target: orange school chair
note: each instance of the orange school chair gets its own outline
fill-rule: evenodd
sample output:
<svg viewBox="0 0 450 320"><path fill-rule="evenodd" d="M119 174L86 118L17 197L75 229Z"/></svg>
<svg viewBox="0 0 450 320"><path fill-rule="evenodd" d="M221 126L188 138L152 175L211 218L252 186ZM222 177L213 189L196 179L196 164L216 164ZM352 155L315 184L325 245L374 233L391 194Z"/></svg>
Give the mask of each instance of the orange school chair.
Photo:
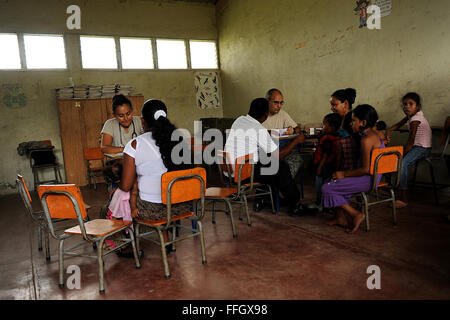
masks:
<svg viewBox="0 0 450 320"><path fill-rule="evenodd" d="M37 224L38 238L38 250L41 251L43 250L42 241L43 231L45 236L46 255L46 259L50 261L50 249L49 234L46 226L47 226L44 216L44 210L33 210L32 205L32 199L27 186L25 180L22 175L18 174L16 181L16 185L23 202L28 213L34 223ZM68 220L64 219L54 219L53 222L56 223Z"/></svg>
<svg viewBox="0 0 450 320"><path fill-rule="evenodd" d="M235 167L238 171L234 171L231 162L231 157L227 152L221 151L217 151L217 162L222 182L227 187L215 187L207 188L206 193L206 198L212 202L212 219L215 224L215 213L222 210L216 210L215 205L215 201L224 201L226 205L226 212L230 217L233 233L233 237L237 237L232 208L231 203L238 203L240 206L240 212L239 219L242 220L242 210L245 209L246 213L248 226L251 226L251 220L248 209L247 198L270 195L272 207L272 212L275 212L272 196L272 191L270 185L253 182L254 174L254 164L252 163L253 155L251 154L240 157L235 160ZM243 183L244 181L250 179L250 183Z"/></svg>
<svg viewBox="0 0 450 320"><path fill-rule="evenodd" d="M162 203L167 205L167 214L166 219L160 220L156 220L134 219L137 247L140 252L140 238L145 239L160 245L166 279L170 279L170 273L167 260L166 246L173 245L177 242L198 236L200 237L202 261L203 265L207 263L205 249L205 244L203 228L201 221L204 215L204 207L206 176L206 172L204 168L196 168L192 169L173 171L164 173L161 178L161 191ZM191 211L176 216L172 216L172 204L198 200L200 201L200 208L197 203L195 213ZM175 228L180 228L192 231L188 234L176 237ZM162 231L166 231L171 229L173 237L171 241L165 241ZM185 218L195 222L196 228L192 222L192 227L180 224ZM151 231L140 233L140 227L148 227L152 229ZM156 231L158 235L158 241L148 237Z"/></svg>
<svg viewBox="0 0 450 320"><path fill-rule="evenodd" d="M99 289L100 293L105 293L104 280L104 266L103 257L108 254L121 248L131 242L133 249L136 267L138 269L141 267L137 253L131 221L96 219L91 221L87 221L87 215L85 205L83 201L80 189L75 184L63 184L61 185L40 185L38 188L38 193L41 200L48 229L52 237L59 241L59 287L64 288L64 256L82 256L97 259L99 267ZM131 239L114 239L122 242L113 249L107 249L105 252L103 247L104 241L112 236L127 229ZM78 225L66 230L62 233L56 233L53 223L54 218L65 219L73 219L77 221ZM95 244L97 251L97 255L95 256L81 254L72 250L86 244ZM81 236L83 240L75 245L68 249L64 249L64 241L75 236Z"/></svg>
<svg viewBox="0 0 450 320"><path fill-rule="evenodd" d="M369 208L374 205L386 202L391 202L392 206L393 224L396 225L397 223L394 188L395 190L398 186L400 181L401 168L403 152L403 146L396 146L392 147L378 148L372 151L371 156L370 173L373 182L369 192L361 192L362 201L358 203L362 206L362 210L365 214L366 226L366 232L370 231L369 214ZM377 186L377 178L378 174L392 174L388 182L380 182ZM380 195L378 191L381 188L386 188L389 192L390 196ZM369 202L371 196L376 197L376 201Z"/></svg>
<svg viewBox="0 0 450 320"><path fill-rule="evenodd" d="M87 176L89 187L91 186L91 180L93 184L95 190L96 188L96 182L95 177L103 177L103 170L105 166L104 159L104 155L101 150L98 146L97 148L83 148L84 155L85 161L86 159Z"/></svg>

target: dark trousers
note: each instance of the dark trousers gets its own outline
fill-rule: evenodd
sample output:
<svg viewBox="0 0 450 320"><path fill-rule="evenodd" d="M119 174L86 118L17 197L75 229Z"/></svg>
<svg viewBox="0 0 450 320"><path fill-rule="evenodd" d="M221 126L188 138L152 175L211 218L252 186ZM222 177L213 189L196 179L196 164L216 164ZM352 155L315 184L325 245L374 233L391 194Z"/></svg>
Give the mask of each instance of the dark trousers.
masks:
<svg viewBox="0 0 450 320"><path fill-rule="evenodd" d="M268 167L271 165L263 165L259 162L255 164L254 181L270 185L272 189L273 193L280 191L283 195L288 201L293 208L300 200L300 193L296 184L294 180L291 175L290 169L288 163L283 160L279 160L279 169L277 173L273 175L261 175L261 167Z"/></svg>

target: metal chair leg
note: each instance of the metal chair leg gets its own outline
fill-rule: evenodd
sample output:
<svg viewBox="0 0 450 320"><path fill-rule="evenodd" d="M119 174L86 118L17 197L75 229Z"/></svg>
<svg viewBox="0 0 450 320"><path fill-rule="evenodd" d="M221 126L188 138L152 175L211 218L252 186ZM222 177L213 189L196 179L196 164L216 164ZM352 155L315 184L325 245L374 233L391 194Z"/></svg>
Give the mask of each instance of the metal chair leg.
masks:
<svg viewBox="0 0 450 320"><path fill-rule="evenodd" d="M42 246L42 230L43 232L41 225L38 225L38 250L41 251L42 251L43 247Z"/></svg>
<svg viewBox="0 0 450 320"><path fill-rule="evenodd" d="M51 259L50 250L50 243L49 234L47 230L44 230L45 234L45 244L46 256L46 260L50 260Z"/></svg>
<svg viewBox="0 0 450 320"><path fill-rule="evenodd" d="M97 246L98 265L99 267L99 290L100 294L104 294L105 293L104 280L104 271L103 252L103 244L105 239L103 238L102 238L97 242L99 242Z"/></svg>
<svg viewBox="0 0 450 320"><path fill-rule="evenodd" d="M246 211L248 226L251 226L251 221L249 213L247 199L245 195L243 195L244 207L245 211Z"/></svg>
<svg viewBox="0 0 450 320"><path fill-rule="evenodd" d="M413 190L415 186L416 178L417 171L418 165L420 161L420 160L416 162L414 166L414 170L413 177L412 181L411 190Z"/></svg>
<svg viewBox="0 0 450 320"><path fill-rule="evenodd" d="M168 279L170 278L170 273L167 260L167 256L166 251L164 238L162 232L158 227L157 230L159 237L161 250L163 263L164 266L165 278Z"/></svg>
<svg viewBox="0 0 450 320"><path fill-rule="evenodd" d="M272 211L273 214L275 214L278 212L275 209L273 198L273 196L272 189L270 185L267 185L270 195L270 196Z"/></svg>
<svg viewBox="0 0 450 320"><path fill-rule="evenodd" d="M203 228L201 221L197 221L198 227L200 233L201 249L202 260L202 264L207 264L206 255L205 244Z"/></svg>
<svg viewBox="0 0 450 320"><path fill-rule="evenodd" d="M215 219L216 211L215 213L216 204L215 200L212 200L212 223L214 224L216 223Z"/></svg>
<svg viewBox="0 0 450 320"><path fill-rule="evenodd" d="M58 256L59 268L59 286L60 288L64 288L64 239L63 239L59 241L59 252Z"/></svg>
<svg viewBox="0 0 450 320"><path fill-rule="evenodd" d="M231 223L232 229L233 238L237 237L237 234L235 226L234 218L232 208L232 206L229 200L227 198L225 201L227 208L228 211L229 209Z"/></svg>
<svg viewBox="0 0 450 320"><path fill-rule="evenodd" d="M393 217L393 224L396 225L397 225L396 207L395 204L395 194L394 189L391 188L390 190L391 194L392 201Z"/></svg>
<svg viewBox="0 0 450 320"><path fill-rule="evenodd" d="M140 264L138 252L137 247L135 240L135 237L132 229L130 228L128 228L131 240L133 251L135 261L136 265L136 268L139 269L141 268L141 264Z"/></svg>
<svg viewBox="0 0 450 320"><path fill-rule="evenodd" d="M436 204L438 205L439 204L438 193L437 195L437 190L434 173L432 162L428 159L426 159L427 162L429 166L431 178L433 186L434 195Z"/></svg>

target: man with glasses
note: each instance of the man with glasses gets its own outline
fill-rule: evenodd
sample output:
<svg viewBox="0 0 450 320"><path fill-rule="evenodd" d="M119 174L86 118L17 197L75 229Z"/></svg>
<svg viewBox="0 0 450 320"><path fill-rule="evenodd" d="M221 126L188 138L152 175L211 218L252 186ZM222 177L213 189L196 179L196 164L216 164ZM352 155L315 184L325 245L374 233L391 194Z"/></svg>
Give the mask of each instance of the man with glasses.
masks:
<svg viewBox="0 0 450 320"><path fill-rule="evenodd" d="M300 134L301 132L301 127L290 117L288 113L281 109L284 104L284 99L283 95L279 89L274 88L267 91L266 98L269 103L269 116L262 124L267 130L278 129L286 129L283 135L290 135L295 133ZM304 162L302 157L298 148L294 148L284 159L288 164L293 179L296 176ZM283 148L284 144L279 146Z"/></svg>
<svg viewBox="0 0 450 320"><path fill-rule="evenodd" d="M284 103L284 99L283 95L280 90L274 88L269 90L266 94L266 98L269 102L269 115L267 119L263 124L264 127L268 129L287 129L285 133L283 133L287 135L297 133L301 133L301 129L299 125L290 117L288 113L282 110Z"/></svg>

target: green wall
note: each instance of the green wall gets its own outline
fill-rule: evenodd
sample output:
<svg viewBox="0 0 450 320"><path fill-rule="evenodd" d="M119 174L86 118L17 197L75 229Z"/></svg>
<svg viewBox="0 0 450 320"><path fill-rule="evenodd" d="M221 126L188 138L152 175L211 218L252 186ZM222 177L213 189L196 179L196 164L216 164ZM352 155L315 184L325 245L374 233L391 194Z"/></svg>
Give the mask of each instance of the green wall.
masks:
<svg viewBox="0 0 450 320"><path fill-rule="evenodd" d="M355 0L301 0L231 0L218 15L219 40L224 97L224 116L235 116L247 112L252 98L263 96L268 89L276 87L283 91L286 102L285 109L297 122L321 122L324 115L330 111L329 97L336 89L355 87L358 93L356 103L370 103L379 111L380 117L390 123L402 117L400 102L402 95L409 91L416 91L423 96L425 114L431 125L443 125L443 117L450 114L449 65L450 39L450 1L444 0L425 1L421 0L393 0L393 10L391 14L381 19L381 30L359 29L359 16L354 15Z"/></svg>
<svg viewBox="0 0 450 320"><path fill-rule="evenodd" d="M400 98L409 91L416 91L423 97L423 112L432 126L442 126L446 117L450 115L450 66L449 62L450 42L450 0L392 0L393 7L391 15L381 18L381 30L359 29L359 16L354 14L355 0L349 0L230 0L222 2L217 14L224 108L224 117L235 117L248 112L250 102L257 97L263 97L268 89L276 87L284 93L285 104L284 108L298 123L320 122L330 110L330 95L337 89L352 87L357 90L356 104L368 103L376 108L381 119L391 126L403 117ZM440 180L449 183L449 176L445 165L441 163L437 175ZM394 133L393 144L405 144L408 134ZM434 147L439 148L440 132L435 132L433 139ZM426 180L429 175L428 171L419 170L418 178Z"/></svg>
<svg viewBox="0 0 450 320"><path fill-rule="evenodd" d="M0 33L15 32L64 34L66 41L66 51L68 63L68 71L0 71L0 110L2 114L0 125L0 138L4 152L0 167L0 194L14 192L13 187L17 173L22 173L31 186L33 180L28 158L19 156L16 149L20 142L35 140L51 140L56 147L56 153L60 163L63 163L57 107L54 88L70 85L69 76L77 84L112 84L116 83L131 84L147 98L159 98L166 102L169 110L169 117L177 126L193 130L193 121L203 117L223 117L222 108L203 111L197 108L195 101L194 80L194 71L82 71L78 35L83 34L93 35L136 36L196 39L217 39L216 17L214 5L209 4L166 1L106 0L62 1L57 0L39 1L28 1L20 0L10 1L0 0ZM66 9L71 3L81 7L81 30L68 30L66 26L67 13ZM25 96L25 106L5 100L4 96L17 96L21 94Z"/></svg>

